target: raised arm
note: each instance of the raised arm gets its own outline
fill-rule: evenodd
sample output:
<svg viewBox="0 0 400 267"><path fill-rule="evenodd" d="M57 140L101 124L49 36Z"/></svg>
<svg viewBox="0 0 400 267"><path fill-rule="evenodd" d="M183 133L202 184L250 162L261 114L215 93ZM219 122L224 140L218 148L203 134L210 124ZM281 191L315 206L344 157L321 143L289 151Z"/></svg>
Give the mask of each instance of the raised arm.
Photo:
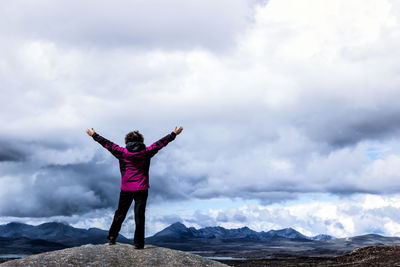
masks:
<svg viewBox="0 0 400 267"><path fill-rule="evenodd" d="M146 149L146 153L151 157L152 157L161 149L167 145L167 144L175 139L175 137L181 133L183 129L182 127L177 128L176 126L174 130L174 131L162 138L148 147Z"/></svg>
<svg viewBox="0 0 400 267"><path fill-rule="evenodd" d="M124 151L124 148L121 147L96 133L93 128L85 130L87 131L85 132L90 136L96 141L113 154L115 157L120 158L122 155Z"/></svg>

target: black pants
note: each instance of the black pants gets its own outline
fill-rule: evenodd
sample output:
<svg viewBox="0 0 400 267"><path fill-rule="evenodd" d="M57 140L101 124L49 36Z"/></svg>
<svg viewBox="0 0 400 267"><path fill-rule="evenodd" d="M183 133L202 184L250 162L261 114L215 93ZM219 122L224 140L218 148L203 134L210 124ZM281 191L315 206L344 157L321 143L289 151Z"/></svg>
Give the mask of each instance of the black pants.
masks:
<svg viewBox="0 0 400 267"><path fill-rule="evenodd" d="M121 190L120 195L119 201L118 208L115 212L114 218L111 226L109 232L109 237L117 237L127 213L133 200L135 201L134 207L135 219L135 226L134 245L144 246L145 230L145 213L146 205L148 194L148 190L132 191L125 191Z"/></svg>

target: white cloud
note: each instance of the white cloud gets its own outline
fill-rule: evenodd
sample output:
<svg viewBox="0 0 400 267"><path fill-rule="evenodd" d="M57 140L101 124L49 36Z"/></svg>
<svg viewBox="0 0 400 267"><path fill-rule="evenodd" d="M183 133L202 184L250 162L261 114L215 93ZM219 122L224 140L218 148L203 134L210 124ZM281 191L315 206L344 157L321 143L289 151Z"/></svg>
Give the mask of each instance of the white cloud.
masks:
<svg viewBox="0 0 400 267"><path fill-rule="evenodd" d="M390 236L399 236L400 232L397 227L400 222L400 216L395 215L399 210L400 197L398 195L384 196L361 194L348 198L338 198L326 200L321 200L321 196L316 196L312 197L305 195L298 201L287 202L285 205L277 204L267 205L253 204L237 205L239 206L223 209L212 209L183 214L173 213L177 216L181 216L182 220L187 226L204 227L205 225L203 221L198 214L201 213L203 217L209 217L207 226L222 226L226 228L236 228L247 226L256 231L268 231L272 229L276 230L284 228L291 227L309 236L320 234L328 234L337 237L347 237L372 233Z"/></svg>
<svg viewBox="0 0 400 267"><path fill-rule="evenodd" d="M181 0L161 1L157 0L143 1L138 0L134 1L119 0L111 2L105 1L60 1L56 2L45 0L36 1L34 4L24 0L19 0L1 4L0 14L5 22L0 29L3 33L17 39L21 33L27 38L51 40L55 40L66 45L93 46L109 49L117 45L138 47L142 49L158 47L167 47L173 49L189 49L197 46L223 50L230 46L229 44L238 32L243 31L248 24L252 17L255 0L230 0L189 2Z"/></svg>

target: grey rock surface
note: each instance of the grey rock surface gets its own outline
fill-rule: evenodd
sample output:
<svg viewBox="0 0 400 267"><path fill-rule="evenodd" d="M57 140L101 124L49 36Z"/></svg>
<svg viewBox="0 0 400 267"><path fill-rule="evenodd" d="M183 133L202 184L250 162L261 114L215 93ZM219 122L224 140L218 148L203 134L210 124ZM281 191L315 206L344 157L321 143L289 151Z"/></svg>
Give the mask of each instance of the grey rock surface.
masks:
<svg viewBox="0 0 400 267"><path fill-rule="evenodd" d="M131 245L118 243L115 245L88 245L38 254L19 259L6 262L0 265L1 266L57 266L148 266L197 266L222 267L227 265L192 254L180 251L159 247L148 245L142 250L137 250Z"/></svg>

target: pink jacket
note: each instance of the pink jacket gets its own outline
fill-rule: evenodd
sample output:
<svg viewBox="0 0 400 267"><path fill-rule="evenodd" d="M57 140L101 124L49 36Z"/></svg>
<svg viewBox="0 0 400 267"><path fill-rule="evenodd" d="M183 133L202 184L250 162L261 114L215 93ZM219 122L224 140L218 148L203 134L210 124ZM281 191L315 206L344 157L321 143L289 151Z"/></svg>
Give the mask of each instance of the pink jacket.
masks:
<svg viewBox="0 0 400 267"><path fill-rule="evenodd" d="M117 145L96 133L92 136L94 140L101 144L105 148L111 152L119 161L121 176L122 177L121 184L121 190L128 191L132 191L145 190L149 188L149 170L151 158L162 148L175 139L176 133L172 132L151 145L147 147L142 143L135 141L134 148L130 148L132 144L129 142L126 149Z"/></svg>

